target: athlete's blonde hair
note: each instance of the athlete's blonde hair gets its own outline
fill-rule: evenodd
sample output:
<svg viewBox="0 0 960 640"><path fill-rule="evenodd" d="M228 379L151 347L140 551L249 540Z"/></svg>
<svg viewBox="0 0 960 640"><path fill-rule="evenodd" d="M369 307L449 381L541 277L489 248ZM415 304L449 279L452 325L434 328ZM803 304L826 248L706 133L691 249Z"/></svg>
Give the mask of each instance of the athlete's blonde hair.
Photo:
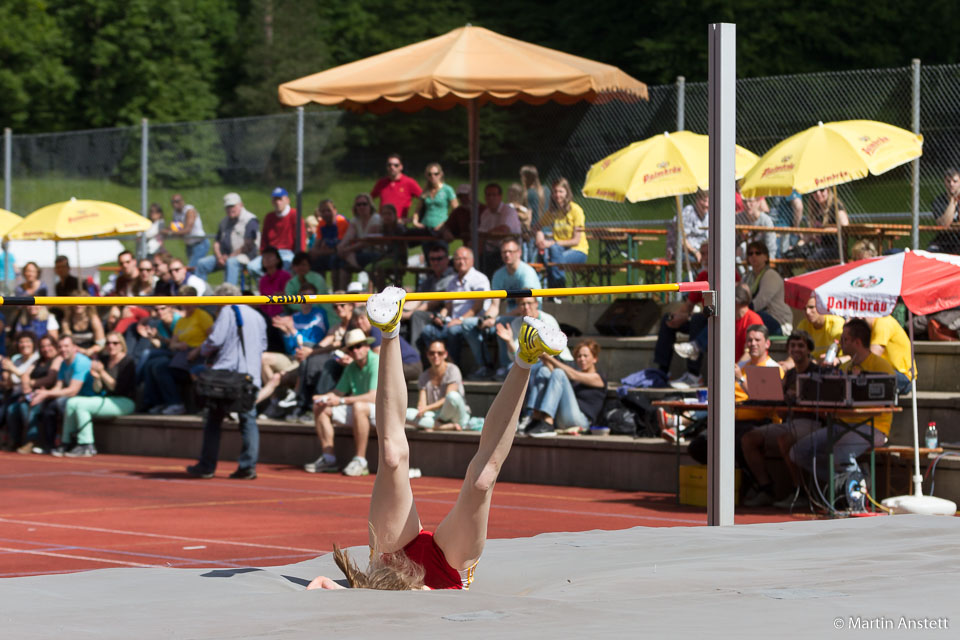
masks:
<svg viewBox="0 0 960 640"><path fill-rule="evenodd" d="M424 585L425 569L413 561L401 550L386 554L373 550L367 570L363 572L350 557L348 552L333 544L334 560L352 588L383 590L420 590Z"/></svg>

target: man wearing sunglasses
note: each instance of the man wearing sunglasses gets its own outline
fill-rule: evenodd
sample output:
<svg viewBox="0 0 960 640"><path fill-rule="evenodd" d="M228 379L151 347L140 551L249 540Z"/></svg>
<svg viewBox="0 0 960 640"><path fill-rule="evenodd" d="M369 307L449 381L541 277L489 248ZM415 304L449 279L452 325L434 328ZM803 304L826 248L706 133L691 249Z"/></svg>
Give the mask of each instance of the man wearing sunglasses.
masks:
<svg viewBox="0 0 960 640"><path fill-rule="evenodd" d="M336 472L338 467L334 451L334 424L352 426L355 445L355 455L341 472L348 476L364 476L369 474L368 462L365 456L369 438L370 426L376 424L375 406L379 361L378 355L369 350L374 338L369 337L360 329L351 329L344 338L344 350L353 360L345 369L335 389L329 393L314 396L314 409L315 423L323 454L315 461L303 466L306 471L312 473Z"/></svg>
<svg viewBox="0 0 960 640"><path fill-rule="evenodd" d="M404 174L402 160L398 153L388 155L386 162L386 175L376 182L370 194L373 199L379 198L379 209L382 209L384 205L391 204L396 207L399 222L405 225L408 220L409 211L413 198L419 198L422 193L422 189L416 180Z"/></svg>

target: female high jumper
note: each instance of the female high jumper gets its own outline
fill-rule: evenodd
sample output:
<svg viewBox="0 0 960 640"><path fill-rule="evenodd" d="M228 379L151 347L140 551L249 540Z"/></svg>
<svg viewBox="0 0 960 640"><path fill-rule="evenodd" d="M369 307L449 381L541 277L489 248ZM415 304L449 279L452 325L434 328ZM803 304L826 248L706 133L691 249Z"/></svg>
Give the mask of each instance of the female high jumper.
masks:
<svg viewBox="0 0 960 640"><path fill-rule="evenodd" d="M511 448L528 381L530 367L545 353L557 356L566 346L566 336L536 319L526 317L520 333L515 366L511 368L486 417L477 452L469 464L456 504L433 533L424 530L419 519L409 480L409 449L405 434L405 422L408 394L403 374L398 334L406 291L395 287L388 287L367 301L367 312L371 323L383 331L376 400L378 465L369 512L370 561L367 571L361 571L345 552L334 544L334 559L352 587L387 590L436 589L468 589L486 540L487 526L493 489L500 470ZM323 575L310 582L308 589L343 589L341 585Z"/></svg>

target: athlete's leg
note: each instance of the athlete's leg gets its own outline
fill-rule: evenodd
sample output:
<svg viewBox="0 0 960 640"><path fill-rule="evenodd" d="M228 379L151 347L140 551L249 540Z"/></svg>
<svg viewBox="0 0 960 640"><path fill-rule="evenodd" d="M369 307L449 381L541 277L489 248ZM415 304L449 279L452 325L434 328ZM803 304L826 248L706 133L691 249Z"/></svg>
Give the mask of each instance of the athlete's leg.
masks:
<svg viewBox="0 0 960 640"><path fill-rule="evenodd" d="M520 337L516 365L511 368L486 417L477 452L469 464L460 493L454 506L438 527L435 536L436 543L443 551L447 561L454 569L462 570L473 566L479 558L486 540L488 518L493 489L498 475L512 445L529 378L530 368L544 351L558 355L566 345L566 337L561 333L532 318L525 318Z"/></svg>
<svg viewBox="0 0 960 640"><path fill-rule="evenodd" d="M372 324L382 329L383 337L379 359L378 387L376 397L376 427L378 447L378 465L369 511L370 543L374 547L374 537L379 552L391 552L402 548L417 536L421 527L409 481L409 448L405 433L405 418L407 406L407 387L403 373L400 347L395 330L399 323L405 291L394 287L390 287L372 297L367 301L367 312Z"/></svg>

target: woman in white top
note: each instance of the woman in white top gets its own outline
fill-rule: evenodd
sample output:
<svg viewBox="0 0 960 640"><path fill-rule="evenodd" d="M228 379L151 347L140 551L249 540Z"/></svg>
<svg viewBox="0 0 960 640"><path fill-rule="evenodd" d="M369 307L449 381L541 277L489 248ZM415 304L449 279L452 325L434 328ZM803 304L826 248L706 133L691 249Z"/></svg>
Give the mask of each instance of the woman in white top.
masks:
<svg viewBox="0 0 960 640"><path fill-rule="evenodd" d="M409 407L406 412L406 421L420 429L462 430L470 418L470 409L466 402L461 372L456 364L447 361L447 351L443 340L435 340L428 345L426 354L431 366L421 374L418 382L419 394L416 408Z"/></svg>
<svg viewBox="0 0 960 640"><path fill-rule="evenodd" d="M372 245L361 241L369 236L379 233L381 225L381 218L375 211L372 200L368 194L358 194L352 207L353 217L346 232L337 247L339 269L336 275L335 288L345 289L349 279L350 272L362 271L364 266L377 260L380 254L372 250Z"/></svg>
<svg viewBox="0 0 960 640"><path fill-rule="evenodd" d="M205 233L200 215L193 205L184 203L183 197L179 194L175 194L171 200L173 211L170 229L164 230L163 234L182 238L185 244L188 262L188 266L195 267L198 261L210 251L210 242Z"/></svg>

